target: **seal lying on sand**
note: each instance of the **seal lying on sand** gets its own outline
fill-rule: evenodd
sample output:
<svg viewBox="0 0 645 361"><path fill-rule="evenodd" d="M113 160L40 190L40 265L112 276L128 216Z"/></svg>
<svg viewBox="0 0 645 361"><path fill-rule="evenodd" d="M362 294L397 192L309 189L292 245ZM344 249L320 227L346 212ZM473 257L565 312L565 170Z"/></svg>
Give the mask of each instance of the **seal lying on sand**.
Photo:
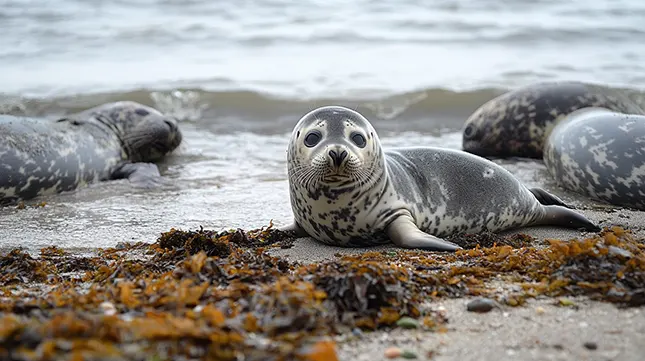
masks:
<svg viewBox="0 0 645 361"><path fill-rule="evenodd" d="M113 179L127 178L139 185L153 184L160 175L157 166L151 163L159 160L178 146L183 138L174 118L165 116L155 109L131 101L124 101L102 105L55 121L45 119L0 115L0 204L9 204L43 195L72 190L89 183Z"/></svg>
<svg viewBox="0 0 645 361"><path fill-rule="evenodd" d="M554 125L565 116L578 109L586 107L600 107L619 112L635 114L645 114L644 110L626 95L617 90L598 85L575 82L543 82L522 87L499 96L487 102L480 107L466 120L462 133L462 150L485 157L513 157L542 158L544 143Z"/></svg>
<svg viewBox="0 0 645 361"><path fill-rule="evenodd" d="M295 232L298 237L308 235L326 244L350 247L368 246L392 242L401 247L454 252L459 246L439 238L459 232L499 231L521 226L536 225L552 225L598 231L598 227L583 216L565 207L561 200L539 188L529 189L520 183L511 173L491 161L462 151L431 147L414 147L383 150L376 132L368 120L355 111L339 106L329 106L313 110L299 120L293 131L288 148L288 170L291 205L295 221L281 230Z"/></svg>
<svg viewBox="0 0 645 361"><path fill-rule="evenodd" d="M585 108L572 113L553 129L545 145L543 159L548 170L561 187L614 205L645 210L645 116L613 112L602 108Z"/></svg>

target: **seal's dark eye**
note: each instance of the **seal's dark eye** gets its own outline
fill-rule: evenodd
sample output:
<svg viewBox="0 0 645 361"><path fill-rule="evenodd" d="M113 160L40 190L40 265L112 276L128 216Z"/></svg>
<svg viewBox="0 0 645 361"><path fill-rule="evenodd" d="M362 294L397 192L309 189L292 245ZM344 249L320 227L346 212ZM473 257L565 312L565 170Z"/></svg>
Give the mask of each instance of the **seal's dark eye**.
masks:
<svg viewBox="0 0 645 361"><path fill-rule="evenodd" d="M355 134L351 136L351 140L360 148L364 148L366 144L366 142L365 138L362 134L356 133Z"/></svg>
<svg viewBox="0 0 645 361"><path fill-rule="evenodd" d="M139 108L135 110L135 113L141 116L145 116L149 114L150 113L146 110L141 108Z"/></svg>
<svg viewBox="0 0 645 361"><path fill-rule="evenodd" d="M321 134L317 131L313 131L309 133L305 136L304 142L305 146L310 147L314 147L319 142L321 138Z"/></svg>
<svg viewBox="0 0 645 361"><path fill-rule="evenodd" d="M476 133L475 128L473 125L469 125L464 129L463 134L463 136L467 139L473 138L474 137Z"/></svg>

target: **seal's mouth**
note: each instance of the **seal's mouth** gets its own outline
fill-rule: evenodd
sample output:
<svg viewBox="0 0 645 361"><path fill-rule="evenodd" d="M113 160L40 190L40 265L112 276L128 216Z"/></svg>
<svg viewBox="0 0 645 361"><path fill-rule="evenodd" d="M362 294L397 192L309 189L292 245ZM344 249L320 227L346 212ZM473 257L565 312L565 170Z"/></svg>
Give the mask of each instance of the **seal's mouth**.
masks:
<svg viewBox="0 0 645 361"><path fill-rule="evenodd" d="M484 157L494 155L493 149L482 146L480 142L475 140L469 140L463 142L462 146L462 150L472 154Z"/></svg>
<svg viewBox="0 0 645 361"><path fill-rule="evenodd" d="M323 177L323 180L327 182L339 182L339 181L348 179L349 177L343 174L328 174Z"/></svg>
<svg viewBox="0 0 645 361"><path fill-rule="evenodd" d="M165 124L168 126L169 130L168 137L169 151L171 151L178 147L182 141L183 138L176 121L168 119L164 119Z"/></svg>

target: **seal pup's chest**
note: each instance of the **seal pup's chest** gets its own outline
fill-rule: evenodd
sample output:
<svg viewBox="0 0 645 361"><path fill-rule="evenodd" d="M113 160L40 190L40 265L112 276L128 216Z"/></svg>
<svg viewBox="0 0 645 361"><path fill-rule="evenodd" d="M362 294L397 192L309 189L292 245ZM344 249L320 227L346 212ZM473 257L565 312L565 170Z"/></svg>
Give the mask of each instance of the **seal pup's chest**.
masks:
<svg viewBox="0 0 645 361"><path fill-rule="evenodd" d="M356 188L339 193L324 188L313 191L307 191L294 186L291 190L291 198L292 206L298 210L294 212L297 222L308 234L326 244L332 245L358 247L389 243L388 237L384 234L387 219L391 219L397 208L395 205L398 200L394 195L393 191L388 192L389 188L379 192ZM389 203L394 207L388 207Z"/></svg>

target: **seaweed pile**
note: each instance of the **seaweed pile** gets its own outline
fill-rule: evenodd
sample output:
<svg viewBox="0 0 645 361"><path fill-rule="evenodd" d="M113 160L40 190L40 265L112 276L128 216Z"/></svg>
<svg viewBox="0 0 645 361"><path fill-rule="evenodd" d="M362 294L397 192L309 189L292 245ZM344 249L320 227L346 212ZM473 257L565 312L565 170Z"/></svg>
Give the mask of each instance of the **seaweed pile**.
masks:
<svg viewBox="0 0 645 361"><path fill-rule="evenodd" d="M0 358L4 360L235 360L336 360L335 345L332 336L351 332L356 329L369 330L392 327L403 317L417 318L426 330L441 329L448 319L430 308L433 298L478 295L496 297L512 306L521 305L527 298L569 295L584 295L624 307L645 305L645 245L621 228L606 229L596 237L567 241L552 240L540 248L529 236L461 235L459 241L466 249L453 254L407 250L368 252L358 255L347 255L316 264L301 264L270 255L272 247L291 247L294 238L269 226L252 231L232 230L222 232L169 230L154 243L121 244L114 248L101 250L96 256L77 256L55 247L43 248L37 258L17 248L0 258L0 313ZM489 281L498 279L521 287L508 292L492 285Z"/></svg>

